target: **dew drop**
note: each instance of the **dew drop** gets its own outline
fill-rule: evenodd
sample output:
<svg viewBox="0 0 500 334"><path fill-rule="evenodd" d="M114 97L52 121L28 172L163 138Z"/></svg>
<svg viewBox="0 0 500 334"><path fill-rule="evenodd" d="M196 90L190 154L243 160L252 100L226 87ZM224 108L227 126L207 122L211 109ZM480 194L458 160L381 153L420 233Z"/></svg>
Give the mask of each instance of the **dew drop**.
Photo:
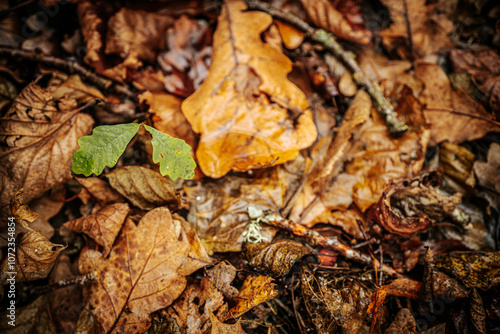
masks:
<svg viewBox="0 0 500 334"><path fill-rule="evenodd" d="M197 201L201 201L201 196L197 196L196 199Z"/></svg>

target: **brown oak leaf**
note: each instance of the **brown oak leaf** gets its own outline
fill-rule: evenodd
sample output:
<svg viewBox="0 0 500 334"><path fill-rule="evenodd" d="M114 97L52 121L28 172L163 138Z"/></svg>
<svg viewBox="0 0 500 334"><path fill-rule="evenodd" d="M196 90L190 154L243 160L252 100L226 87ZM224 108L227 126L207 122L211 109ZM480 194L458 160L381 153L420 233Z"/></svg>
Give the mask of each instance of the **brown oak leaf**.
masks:
<svg viewBox="0 0 500 334"><path fill-rule="evenodd" d="M182 103L182 110L195 132L200 133L201 137L196 153L200 167L205 175L215 178L221 177L230 171L246 171L250 169L268 166L275 162L282 163L296 158L300 150L311 145L316 138L317 132L304 94L286 78L291 69L291 61L274 45L262 42L261 34L272 22L271 16L262 12L246 11L247 6L241 0L230 0L223 5L214 36L214 50L213 61L208 75L201 87Z"/></svg>

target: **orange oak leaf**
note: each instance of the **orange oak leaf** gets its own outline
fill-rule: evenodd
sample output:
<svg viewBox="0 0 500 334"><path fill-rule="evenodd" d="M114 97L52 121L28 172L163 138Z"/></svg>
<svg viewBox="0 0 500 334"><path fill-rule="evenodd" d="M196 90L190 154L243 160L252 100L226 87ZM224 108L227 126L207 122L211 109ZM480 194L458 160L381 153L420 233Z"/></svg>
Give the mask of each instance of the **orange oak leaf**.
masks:
<svg viewBox="0 0 500 334"><path fill-rule="evenodd" d="M90 215L86 217L82 217L64 224L65 227L72 230L85 233L95 240L98 244L104 247L104 256L108 255L116 237L122 226L130 210L128 204L124 203L118 203L109 205L98 212Z"/></svg>
<svg viewBox="0 0 500 334"><path fill-rule="evenodd" d="M142 332L150 326L149 314L170 305L182 292L186 286L187 281L185 276L211 262L205 252L204 258L191 258L192 255L198 256L203 253L198 251L202 247L196 237L190 237L183 226L182 220L173 219L169 209L162 207L153 210L144 215L137 226L128 218L108 258L96 256L84 256L80 260L79 267L85 271L96 270L98 282L90 287L90 301L94 308L92 312L106 332L122 332L133 333Z"/></svg>
<svg viewBox="0 0 500 334"><path fill-rule="evenodd" d="M8 203L12 195L20 189L24 187L24 200L28 202L40 196L47 190L54 186L65 182L72 177L71 172L72 156L78 147L77 140L91 131L93 123L92 117L86 114L78 113L79 109L69 110L60 110L56 99L44 89L32 82L18 96L9 110L3 118L0 127L0 140L3 144L0 148L0 206Z"/></svg>
<svg viewBox="0 0 500 334"><path fill-rule="evenodd" d="M245 12L247 6L241 0L230 0L223 5L214 36L214 50L213 61L208 75L201 87L182 103L182 111L192 126L194 131L202 135L196 153L200 167L204 174L217 179L230 171L245 171L271 165L276 161L283 163L297 157L300 149L309 147L316 138L317 133L304 93L287 79L287 74L292 70L291 62L275 46L262 42L261 34L272 22L272 18L267 14L260 12Z"/></svg>

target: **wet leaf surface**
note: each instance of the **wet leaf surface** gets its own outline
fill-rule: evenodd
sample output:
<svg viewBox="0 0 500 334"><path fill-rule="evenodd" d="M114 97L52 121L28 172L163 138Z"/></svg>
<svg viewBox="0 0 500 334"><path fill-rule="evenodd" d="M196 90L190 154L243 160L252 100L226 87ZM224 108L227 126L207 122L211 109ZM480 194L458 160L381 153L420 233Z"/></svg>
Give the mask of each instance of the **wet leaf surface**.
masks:
<svg viewBox="0 0 500 334"><path fill-rule="evenodd" d="M195 132L202 134L196 154L200 167L205 175L218 178L226 174L231 170L242 171L271 165L279 157L278 164L297 158L298 151L311 145L315 139L317 134L305 97L301 91L285 77L291 69L291 62L275 46L261 42L259 34L271 24L272 20L269 15L258 12L244 12L246 5L238 0L231 0L224 4L214 36L214 54L210 72L201 87L182 104L183 113L191 124Z"/></svg>
<svg viewBox="0 0 500 334"><path fill-rule="evenodd" d="M271 277L261 275L259 276L248 276L245 280L238 294L237 304L229 310L229 313L232 318L237 318L250 310L254 307L264 302L274 298L278 295L278 291L276 285Z"/></svg>

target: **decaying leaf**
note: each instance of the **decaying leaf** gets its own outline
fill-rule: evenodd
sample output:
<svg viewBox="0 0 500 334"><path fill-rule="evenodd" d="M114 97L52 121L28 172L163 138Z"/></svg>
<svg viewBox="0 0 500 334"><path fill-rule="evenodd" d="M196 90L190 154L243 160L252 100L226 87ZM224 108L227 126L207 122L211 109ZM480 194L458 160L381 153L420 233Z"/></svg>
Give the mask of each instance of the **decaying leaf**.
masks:
<svg viewBox="0 0 500 334"><path fill-rule="evenodd" d="M443 173L444 182L446 187L450 189L454 189L465 194L476 185L473 171L474 161L474 154L465 148L461 146L445 141L439 145L439 166Z"/></svg>
<svg viewBox="0 0 500 334"><path fill-rule="evenodd" d="M216 318L223 321L227 313L227 304L225 304L222 293L215 287L212 279L207 277L203 277L200 283L196 281L186 287L180 297L170 306L164 312L166 317L175 321L178 328L181 333L205 333L210 327L211 316L214 312L218 312Z"/></svg>
<svg viewBox="0 0 500 334"><path fill-rule="evenodd" d="M276 278L288 274L295 262L299 260L306 255L314 252L311 249L298 242L291 240L283 240L271 244L259 243L245 243L243 246L243 251L249 263L253 268L266 274Z"/></svg>
<svg viewBox="0 0 500 334"><path fill-rule="evenodd" d="M213 268L206 270L206 275L212 279L214 284L217 289L223 293L225 299L230 301L234 301L238 294L238 291L235 287L231 286L231 282L233 281L236 276L237 271L235 267L231 265L228 261L222 261L215 265Z"/></svg>
<svg viewBox="0 0 500 334"><path fill-rule="evenodd" d="M500 131L500 126L490 122L494 118L484 110L484 107L477 102L473 100L462 90L454 90L451 85L448 77L444 71L437 65L425 63L418 63L415 68L415 74L417 78L425 84L425 88L420 97L421 100L426 106L424 113L426 120L430 123L431 135L431 144L437 144L446 140L454 144L477 139L482 137L487 133L491 131Z"/></svg>
<svg viewBox="0 0 500 334"><path fill-rule="evenodd" d="M72 110L59 110L55 99L42 88L34 83L30 83L20 94L2 120L0 127L2 146L0 150L0 186L1 190L0 199L0 204L5 205L10 201L10 197L20 189L24 187L24 200L28 202L40 196L47 190L55 185L63 183L71 178L71 165L73 152L77 149L77 140L82 136L90 132L93 122L91 116Z"/></svg>
<svg viewBox="0 0 500 334"><path fill-rule="evenodd" d="M74 177L76 181L83 186L84 190L93 198L103 207L109 204L120 202L124 202L125 200L120 194L113 190L107 182L97 177L79 178ZM85 200L83 204L86 204Z"/></svg>
<svg viewBox="0 0 500 334"><path fill-rule="evenodd" d="M295 49L301 45L305 38L305 34L296 28L288 24L279 21L274 22L278 28L284 44L286 48L291 50Z"/></svg>
<svg viewBox="0 0 500 334"><path fill-rule="evenodd" d="M181 206L180 198L176 191L175 187L169 178L163 176L159 173L150 169L138 166L126 166L112 171L106 175L109 181L111 186L134 205L143 210L151 210L159 206L168 205L170 209L175 210Z"/></svg>
<svg viewBox="0 0 500 334"><path fill-rule="evenodd" d="M460 193L451 196L447 196L440 193L437 188L421 177L410 180L406 180L398 182L392 182L387 185L378 203L370 211L370 215L371 219L379 224L391 233L407 237L415 233L420 232L429 227L432 221L438 221L446 216L451 217L456 216L455 211L460 203L462 197Z"/></svg>
<svg viewBox="0 0 500 334"><path fill-rule="evenodd" d="M369 323L365 320L367 309L373 289L366 286L358 280L333 279L333 275L331 276L318 274L314 275L309 271L304 271L301 276L301 281L302 295L308 313L313 324L318 332L323 334L339 332L357 333L369 331Z"/></svg>
<svg viewBox="0 0 500 334"><path fill-rule="evenodd" d="M304 94L285 77L291 69L291 62L275 46L261 42L260 34L272 23L271 16L261 12L245 12L246 6L241 0L229 0L223 6L214 37L214 55L209 74L200 88L181 104L183 112L195 132L202 134L196 154L200 167L205 175L218 178L232 170L241 171L272 165L278 158L278 164L297 158L299 150L310 146L316 138L317 133Z"/></svg>
<svg viewBox="0 0 500 334"><path fill-rule="evenodd" d="M245 334L246 332L242 329L241 324L239 320L234 324L225 324L219 321L219 320L213 313L209 308L210 321L211 319L212 327L211 334Z"/></svg>
<svg viewBox="0 0 500 334"><path fill-rule="evenodd" d="M173 23L173 27L167 30L166 34L166 38L168 46L168 51L162 52L158 57L158 62L161 68L167 73L163 81L165 89L170 93L184 97L188 96L198 89L208 74L212 55L211 38L212 30L206 22L202 20L194 20L185 15L182 15Z"/></svg>
<svg viewBox="0 0 500 334"><path fill-rule="evenodd" d="M283 207L297 185L304 168L304 160L300 156L295 160L275 167L262 170L252 171L252 178L234 175L227 176L217 181L210 180L190 185L185 185L184 189L190 203L190 211L187 219L196 229L205 247L210 254L214 252L241 252L243 239L243 234L246 229L249 220L247 210L250 205L258 209L276 211ZM277 231L275 228L263 225L261 232L262 237L271 241Z"/></svg>
<svg viewBox="0 0 500 334"><path fill-rule="evenodd" d="M19 220L23 220L29 223L32 223L38 218L39 214L35 212L31 211L25 202L22 196L24 189L21 189L15 193L12 198L10 202L10 206L11 212L14 217Z"/></svg>
<svg viewBox="0 0 500 334"><path fill-rule="evenodd" d="M483 334L487 334L486 323L486 313L481 295L478 293L477 289L473 288L472 291L470 301L470 305L471 321L477 333Z"/></svg>
<svg viewBox="0 0 500 334"><path fill-rule="evenodd" d="M437 256L435 260L436 267L449 274L460 279L468 288L478 288L483 290L487 290L492 287L500 284L500 252L453 252L443 256Z"/></svg>
<svg viewBox="0 0 500 334"><path fill-rule="evenodd" d="M317 1L311 0L300 0L314 24L319 27L329 31L340 38L365 45L371 43L372 31L362 28L351 26L350 22L338 11L330 1L326 0L321 0Z"/></svg>
<svg viewBox="0 0 500 334"><path fill-rule="evenodd" d="M55 244L51 242L38 232L30 229L28 225L24 225L28 232L19 234L16 240L16 247L14 264L9 264L7 256L3 261L0 268L0 285L4 285L7 283L6 279L10 278L9 272L15 272L16 282L32 281L46 278L53 266L60 251L66 248L66 246Z"/></svg>
<svg viewBox="0 0 500 334"><path fill-rule="evenodd" d="M491 50L486 50L478 52L474 52L469 50L452 49L449 56L454 68L455 72L466 72L472 75L475 83L483 92L489 96L489 103L492 109L498 114L500 111L500 57L497 51Z"/></svg>
<svg viewBox="0 0 500 334"><path fill-rule="evenodd" d="M391 49L396 49L399 55L408 58L412 58L416 55L420 57L434 53L438 51L442 48L451 46L451 43L447 35L453 30L453 22L448 19L445 15L434 13L435 4L431 4L427 5L425 0L409 1L387 0L380 1L390 10L392 25L381 32L382 41L385 46ZM415 51L415 55L410 53Z"/></svg>
<svg viewBox="0 0 500 334"><path fill-rule="evenodd" d="M104 247L103 254L106 257L109 253L117 235L121 228L129 212L129 206L125 203L119 203L110 205L97 212L86 217L82 217L64 224L66 228L79 232L85 233L96 241L100 245Z"/></svg>
<svg viewBox="0 0 500 334"><path fill-rule="evenodd" d="M259 276L247 276L239 292L237 303L234 307L229 310L229 313L232 318L236 318L242 315L256 306L277 296L278 292L275 284L271 282L275 281L270 277L261 275Z"/></svg>
<svg viewBox="0 0 500 334"><path fill-rule="evenodd" d="M155 311L168 306L182 293L186 285L186 276L202 267L204 263L209 263L209 259L189 259L189 255L193 250L202 247L196 239L190 241L180 220L173 220L169 210L161 206L149 212L141 219L137 227L129 218L125 223L119 236L108 258L84 259L80 264L81 268L91 268L95 265L99 283L90 285L90 301L94 308L92 312L106 332L117 330L131 333L142 332L150 326L149 314Z"/></svg>
<svg viewBox="0 0 500 334"><path fill-rule="evenodd" d="M8 323L11 319L8 317L9 311L2 312L0 322L0 330L4 333L20 334L23 333L39 333L56 334L57 332L53 322L51 312L45 296L40 296L28 305L15 310L14 318L13 316L15 327Z"/></svg>
<svg viewBox="0 0 500 334"><path fill-rule="evenodd" d="M386 330L383 334L397 334L402 333L417 334L416 326L416 322L410 310L406 308L402 308L397 314L394 320Z"/></svg>
<svg viewBox="0 0 500 334"><path fill-rule="evenodd" d="M480 184L491 188L500 191L500 144L493 142L490 146L488 151L487 162L479 161L475 161L473 166L474 172Z"/></svg>

